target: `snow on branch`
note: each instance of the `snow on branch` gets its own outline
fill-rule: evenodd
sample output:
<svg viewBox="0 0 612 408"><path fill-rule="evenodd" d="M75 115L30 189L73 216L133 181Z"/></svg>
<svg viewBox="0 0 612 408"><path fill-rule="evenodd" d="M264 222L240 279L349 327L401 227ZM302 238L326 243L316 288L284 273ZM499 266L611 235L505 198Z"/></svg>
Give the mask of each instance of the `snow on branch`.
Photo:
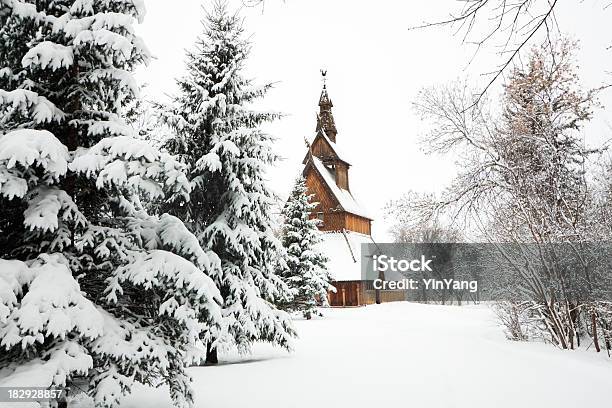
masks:
<svg viewBox="0 0 612 408"><path fill-rule="evenodd" d="M146 9L144 4L144 0L100 0L99 3L101 3L106 7L110 7L111 3L116 9L121 9L123 14L128 14L136 18L139 23L142 23L144 18L146 14ZM88 3L90 0L77 0L76 4L77 3Z"/></svg>
<svg viewBox="0 0 612 408"><path fill-rule="evenodd" d="M73 41L74 46L89 45L102 46L108 50L119 51L123 55L126 60L131 57L134 45L128 38L124 36L106 29L93 30L85 30L78 32Z"/></svg>
<svg viewBox="0 0 612 408"><path fill-rule="evenodd" d="M70 8L70 13L75 15L84 14L94 14L93 4L93 0L74 0Z"/></svg>
<svg viewBox="0 0 612 408"><path fill-rule="evenodd" d="M13 386L64 387L74 376L89 377L95 389L93 396L97 405L106 407L118 406L120 398L128 392L135 379L154 369L161 370L161 375L166 375L175 368L172 363L179 351L164 338L155 333L158 327L142 327L135 321L128 319L120 319L96 306L83 296L80 286L73 277L65 257L60 254L42 255L31 264L12 260L0 260L0 347L7 350L24 353L24 360L4 368L0 373L0 386ZM211 299L219 296L218 290L198 274L193 280L186 274L177 273L175 296L183 293L179 287L188 288L205 299L197 305L205 305L211 313L218 313L218 307ZM172 271L186 268L167 268L167 275L151 277L145 273L154 268L159 258L153 253L150 263L140 263L149 266L142 276L134 273L133 277L149 276L152 286L161 286L160 281L173 278ZM197 319L187 320L196 313L185 308L176 308L170 313L194 329L192 336L197 338L199 323ZM28 358L28 350L34 351L35 346L39 350L34 358ZM171 266L176 266L178 262L170 256L166 258ZM144 261L148 254L141 254Z"/></svg>
<svg viewBox="0 0 612 408"><path fill-rule="evenodd" d="M11 313L12 308L18 303L17 296L21 294L21 289L24 284L32 280L32 273L26 264L17 260L6 260L0 259L0 324L6 324Z"/></svg>
<svg viewBox="0 0 612 408"><path fill-rule="evenodd" d="M130 221L129 226L132 231L136 234L136 239L141 242L142 246L149 250L166 250L178 255L186 259L192 263L199 269L212 277L218 277L221 272L221 262L218 256L214 252L203 249L198 239L184 224L179 218L168 214L163 214L159 218L151 216L145 216L141 213Z"/></svg>
<svg viewBox="0 0 612 408"><path fill-rule="evenodd" d="M189 183L184 173L184 166L167 153L162 153L146 141L126 136L104 138L91 148L79 150L70 166L71 170L96 179L97 188L112 187L128 187L136 189L152 198L164 196L162 183L176 193L188 198L190 189Z"/></svg>
<svg viewBox="0 0 612 408"><path fill-rule="evenodd" d="M69 333L77 332L82 336L93 339L102 333L103 322L96 306L83 296L79 286L68 267L68 262L62 254L42 254L29 268L24 262L0 260L0 276L14 292L3 293L1 299L4 311L4 323L0 327L1 346L7 349L19 344L23 348L31 347L37 343L42 344L46 338L58 338L65 339ZM6 309L10 311L7 316Z"/></svg>
<svg viewBox="0 0 612 408"><path fill-rule="evenodd" d="M160 288L165 290L165 295L159 308L159 315L171 317L184 324L190 333L191 340L195 342L204 328L203 324L199 320L200 315L214 316L213 321L221 320L221 310L216 301L223 302L220 293L213 280L192 263L178 255L163 250L135 253L132 262L120 267L110 281L106 297L109 302L117 302L118 295L122 293L121 283L128 282L141 287L146 291L151 291Z"/></svg>
<svg viewBox="0 0 612 408"><path fill-rule="evenodd" d="M118 371L118 367L114 364L98 375L96 379L97 385L93 400L95 406L108 408L120 406L122 397L129 392L130 389L134 382L134 378L123 375Z"/></svg>
<svg viewBox="0 0 612 408"><path fill-rule="evenodd" d="M37 229L44 231L54 231L58 228L60 212L62 221L73 221L78 225L85 227L88 223L84 215L79 211L77 206L69 195L64 191L56 188L40 187L33 192L32 196L28 201L28 207L24 213L24 224L32 230Z"/></svg>
<svg viewBox="0 0 612 408"><path fill-rule="evenodd" d="M108 68L104 69L94 69L87 74L87 80L97 83L103 80L109 80L116 81L120 89L127 89L132 96L137 97L139 94L139 88L136 80L133 74L126 70L115 68Z"/></svg>
<svg viewBox="0 0 612 408"><path fill-rule="evenodd" d="M71 14L65 14L52 20L54 33L63 32L71 38L75 38L82 30L102 30L100 29L112 30L119 29L129 33L134 33L132 25L133 19L131 16L119 13L109 12L105 13L103 12L81 18L75 18L74 15L78 13L71 12ZM73 8L78 4L74 3ZM92 9L90 14L94 14Z"/></svg>
<svg viewBox="0 0 612 408"><path fill-rule="evenodd" d="M7 110L5 121L15 114L20 114L26 116L38 124L43 123L60 122L64 120L65 114L46 98L39 95L35 92L23 89L18 89L11 91L7 91L0 89L0 110Z"/></svg>
<svg viewBox="0 0 612 408"><path fill-rule="evenodd" d="M12 169L19 165L27 169L35 164L45 169L47 175L56 180L66 174L68 166L68 149L51 133L45 130L19 129L0 136L0 194L10 197L16 196L23 197L27 191L27 184L18 180L22 174L15 174Z"/></svg>
<svg viewBox="0 0 612 408"><path fill-rule="evenodd" d="M0 136L0 194L10 199L14 197L23 197L27 194L29 181L38 184L39 176L35 174L34 166L41 166L45 171L45 182L51 182L58 179L66 174L68 167L69 154L67 148L51 133L45 130L19 129Z"/></svg>
<svg viewBox="0 0 612 408"><path fill-rule="evenodd" d="M145 62L149 60L150 53L143 41L136 35L133 26L133 17L140 19L144 12L144 7L134 1L123 1L125 7L135 12L130 13L110 12L101 12L95 13L90 1L77 1L72 6L70 11L58 17L52 16L44 16L46 20L52 28L54 34L63 34L72 45L79 48L103 47L111 57L123 56L118 60L125 61L137 55L141 56ZM111 9L120 6L117 1L113 1ZM101 10L103 6L99 5L96 9Z"/></svg>
<svg viewBox="0 0 612 408"><path fill-rule="evenodd" d="M115 120L102 120L100 121L96 121L89 123L87 130L89 136L121 136L134 137L135 133L132 127L122 122Z"/></svg>
<svg viewBox="0 0 612 408"><path fill-rule="evenodd" d="M200 268L207 271L209 275L214 275L220 272L220 261L217 255L213 252L204 250L201 246L199 241L195 235L191 233L181 220L169 214L163 214L157 222L150 226L154 228L153 232L164 249L167 248L191 261Z"/></svg>
<svg viewBox="0 0 612 408"><path fill-rule="evenodd" d="M146 329L138 327L126 319L119 320L109 313L105 311L100 311L104 324L104 335L94 340L91 345L92 352L102 355L112 355L131 360L137 363L146 360L151 360L164 361L168 359L165 350L166 346L160 338ZM167 368L167 362L161 366Z"/></svg>
<svg viewBox="0 0 612 408"><path fill-rule="evenodd" d="M25 196L28 190L28 181L22 178L20 173L14 169L7 169L6 165L0 165L0 194L1 194L10 200L16 197L21 197Z"/></svg>
<svg viewBox="0 0 612 408"><path fill-rule="evenodd" d="M209 152L201 157L201 158L197 160L196 164L196 168L200 170L207 170L211 172L215 172L221 170L222 164L219 156L214 152Z"/></svg>
<svg viewBox="0 0 612 408"><path fill-rule="evenodd" d="M84 347L75 341L66 341L61 343L49 350L42 352L40 358L36 358L18 365L10 365L9 367L12 371L9 375L0 379L0 386L5 387L50 387L52 386L61 387L65 386L69 377L76 375L86 375L93 366L93 360Z"/></svg>
<svg viewBox="0 0 612 408"><path fill-rule="evenodd" d="M61 68L68 68L74 63L74 57L72 48L49 41L43 41L30 49L22 59L22 66L25 68L30 68L33 66L38 66L43 69L49 67L54 71Z"/></svg>
<svg viewBox="0 0 612 408"><path fill-rule="evenodd" d="M40 20L46 18L46 13L38 12L35 4L27 3L17 0L0 0L0 10L2 10L2 14L4 14L4 9L8 9L12 15L14 15L21 19L25 19Z"/></svg>

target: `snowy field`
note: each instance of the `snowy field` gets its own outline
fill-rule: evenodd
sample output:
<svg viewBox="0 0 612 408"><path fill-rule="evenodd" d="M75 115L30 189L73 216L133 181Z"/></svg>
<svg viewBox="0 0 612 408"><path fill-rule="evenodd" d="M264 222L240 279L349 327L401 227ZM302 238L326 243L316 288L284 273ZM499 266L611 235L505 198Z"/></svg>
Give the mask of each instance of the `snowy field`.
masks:
<svg viewBox="0 0 612 408"><path fill-rule="evenodd" d="M609 407L612 400L612 360L592 352L564 352L546 344L508 342L496 324L494 314L485 307L436 306L405 303L394 303L359 308L325 310L325 319L296 321L300 337L292 354L260 344L249 357L225 356L219 366L192 368L197 408L237 408L390 407L463 408L541 407L546 408ZM123 405L130 408L166 408L172 405L165 391L140 388Z"/></svg>

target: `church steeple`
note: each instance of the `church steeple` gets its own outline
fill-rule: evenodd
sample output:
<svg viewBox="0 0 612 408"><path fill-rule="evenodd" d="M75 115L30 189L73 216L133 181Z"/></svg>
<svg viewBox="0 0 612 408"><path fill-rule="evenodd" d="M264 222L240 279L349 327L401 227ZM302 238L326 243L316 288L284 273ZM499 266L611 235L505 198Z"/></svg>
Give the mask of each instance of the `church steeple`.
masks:
<svg viewBox="0 0 612 408"><path fill-rule="evenodd" d="M362 234L370 235L372 218L358 203L352 195L349 183L349 172L350 164L336 141L337 132L332 113L333 104L329 96L325 81L327 72L322 70L323 85L319 102L319 111L317 115L317 131L311 144L306 141L307 153L303 160L304 168L303 172L310 194L314 194L317 205L311 212L310 217L320 219L319 229L326 231L351 231Z"/></svg>
<svg viewBox="0 0 612 408"><path fill-rule="evenodd" d="M317 125L316 130L318 133L321 129L332 142L336 142L337 129L336 128L332 112L333 104L328 94L326 86L326 80L327 70L321 70L323 82L323 87L319 102L319 112L317 116Z"/></svg>

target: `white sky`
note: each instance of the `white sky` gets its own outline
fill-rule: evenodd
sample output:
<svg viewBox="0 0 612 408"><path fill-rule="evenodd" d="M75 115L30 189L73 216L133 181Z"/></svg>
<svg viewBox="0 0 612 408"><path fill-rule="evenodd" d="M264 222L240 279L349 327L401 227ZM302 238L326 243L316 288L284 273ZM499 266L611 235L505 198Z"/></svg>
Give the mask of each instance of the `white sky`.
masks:
<svg viewBox="0 0 612 408"><path fill-rule="evenodd" d="M283 197L287 195L295 177L299 173L305 150L304 138L313 139L315 126L315 114L321 87L320 68L328 69L328 89L333 102L339 144L352 160L350 175L351 190L375 217L373 236L380 242L387 240L388 221L383 220L383 208L386 202L400 196L405 190L434 191L442 189L455 174L452 159L426 156L417 143L425 128L410 106L420 88L468 76L477 80L480 74L491 71L499 59L492 48L482 50L469 66L473 50L447 29L409 31L407 27L448 15L449 10L456 10L458 2L451 0L427 1L283 0L266 0L263 7L243 7L246 31L252 34L253 47L246 73L259 83L279 82L257 108L280 111L288 115L266 129L278 139L274 149L285 158L269 175L271 188ZM146 0L147 17L137 29L156 58L148 67L139 69L137 76L141 83L147 83L146 97L160 99L175 91L174 78L184 73L184 50L191 47L201 30L201 4L210 5L210 1L186 0ZM586 86L597 86L612 79L612 50L605 50L612 42L609 26L612 10L604 10L600 1L561 1L557 17L562 30L581 42L581 50L578 56L581 77ZM608 111L598 111L595 123L588 128L588 137L597 140L609 137L612 117ZM608 91L600 97L605 106L612 107L612 91ZM229 3L236 8L242 4L240 0Z"/></svg>

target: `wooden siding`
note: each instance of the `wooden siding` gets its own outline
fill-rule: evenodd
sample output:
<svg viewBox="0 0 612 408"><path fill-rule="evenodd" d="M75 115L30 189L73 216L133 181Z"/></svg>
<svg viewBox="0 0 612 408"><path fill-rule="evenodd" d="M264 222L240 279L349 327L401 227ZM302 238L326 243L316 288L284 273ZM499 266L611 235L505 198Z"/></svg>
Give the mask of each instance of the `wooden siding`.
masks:
<svg viewBox="0 0 612 408"><path fill-rule="evenodd" d="M348 165L338 161L335 167L336 183L338 187L350 191L349 187L348 172Z"/></svg>
<svg viewBox="0 0 612 408"><path fill-rule="evenodd" d="M344 228L345 221L344 212L338 210L339 204L337 200L329 190L321 176L311 167L307 167L306 182L308 193L314 195L314 200L318 203L311 214L310 218L317 218L322 219L322 223L319 225L319 229L325 231L336 231Z"/></svg>
<svg viewBox="0 0 612 408"><path fill-rule="evenodd" d="M316 212L328 212L332 209L338 208L339 204L337 200L325 184L325 182L319 174L310 166L309 166L305 175L308 194L314 194L314 200L317 204L314 210Z"/></svg>
<svg viewBox="0 0 612 408"><path fill-rule="evenodd" d="M371 235L371 220L351 213L345 213L345 229L348 230L360 233L367 235Z"/></svg>
<svg viewBox="0 0 612 408"><path fill-rule="evenodd" d="M311 149L313 156L320 158L324 162L331 160L339 159L327 141L321 136L317 135L315 139L312 144Z"/></svg>
<svg viewBox="0 0 612 408"><path fill-rule="evenodd" d="M380 291L380 297L381 303L384 303L400 301L407 301L406 291L400 290L393 290L395 291L388 290ZM372 290L365 290L364 297L364 301L366 305L376 303L376 291Z"/></svg>
<svg viewBox="0 0 612 408"><path fill-rule="evenodd" d="M319 134L317 134L311 145L310 150L313 156L317 157L326 164L331 165L335 165L336 163L340 163L348 168L350 164L345 162L344 159L338 156L329 143L328 140L323 137ZM303 162L305 165L308 159L308 154L304 158Z"/></svg>
<svg viewBox="0 0 612 408"><path fill-rule="evenodd" d="M330 191L321 176L309 165L306 175L306 184L309 194L314 194L314 201L319 202L311 214L311 218L318 218L322 219L322 223L318 226L321 231L339 231L346 227L345 212L340 210L338 201Z"/></svg>
<svg viewBox="0 0 612 408"><path fill-rule="evenodd" d="M306 185L309 193L314 195L314 200L318 203L310 217L323 219L318 228L323 231L340 231L344 229L360 233L367 235L371 235L371 220L345 211L341 210L338 201L329 189L322 178L312 166L308 165L305 170Z"/></svg>
<svg viewBox="0 0 612 408"><path fill-rule="evenodd" d="M332 285L336 288L336 292L329 292L328 295L330 306L339 306L343 307L348 306L359 306L365 304L364 292L361 281L344 281L342 282L332 282Z"/></svg>
<svg viewBox="0 0 612 408"><path fill-rule="evenodd" d="M322 222L319 229L323 231L340 231L345 228L345 219L344 212L327 212L323 214Z"/></svg>
<svg viewBox="0 0 612 408"><path fill-rule="evenodd" d="M332 285L336 288L336 292L328 292L329 305L335 307L344 307L368 305L376 303L376 291L367 289L367 282L363 281L343 281L339 282L332 282ZM400 301L406 301L406 291L400 290L395 291L380 291L380 299L381 303Z"/></svg>

